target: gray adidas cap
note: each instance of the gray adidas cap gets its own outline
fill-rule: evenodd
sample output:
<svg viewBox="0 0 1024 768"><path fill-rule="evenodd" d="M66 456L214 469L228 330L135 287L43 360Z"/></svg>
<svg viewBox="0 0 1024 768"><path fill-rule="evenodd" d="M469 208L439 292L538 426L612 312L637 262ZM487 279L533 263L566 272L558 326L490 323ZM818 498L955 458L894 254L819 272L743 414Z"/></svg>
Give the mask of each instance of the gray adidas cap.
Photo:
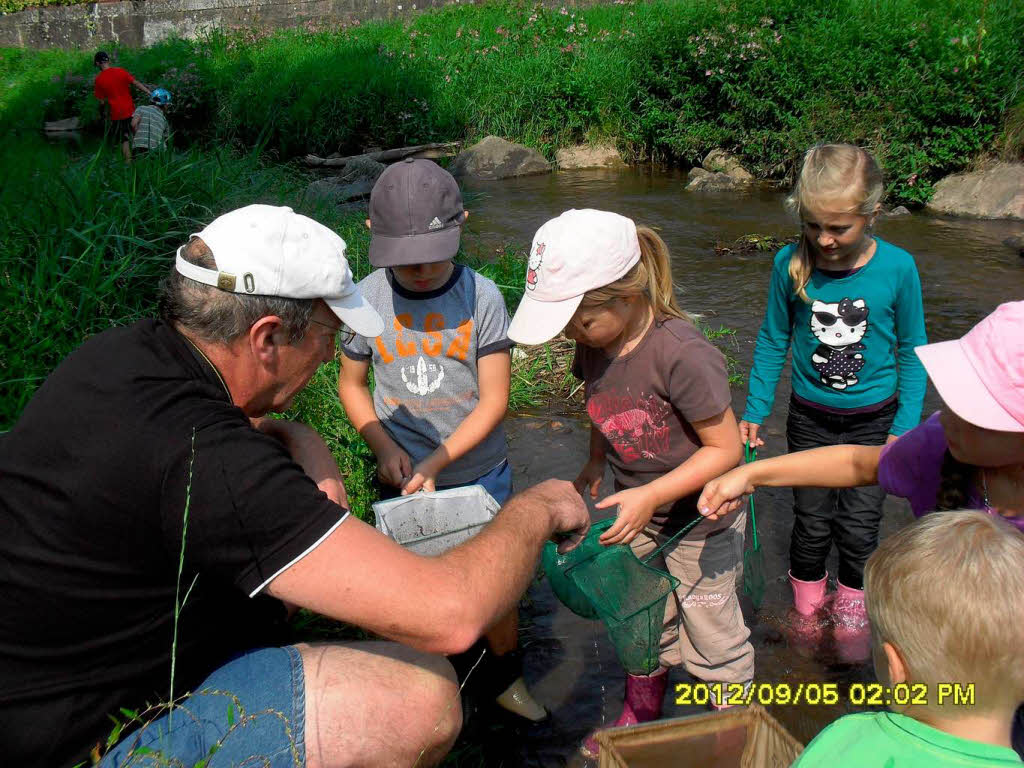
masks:
<svg viewBox="0 0 1024 768"><path fill-rule="evenodd" d="M454 177L431 160L408 158L387 168L376 181L370 196L369 217L371 224L371 239L369 249L369 262L374 267L403 266L438 262L453 258L458 251L464 214L461 193Z"/></svg>

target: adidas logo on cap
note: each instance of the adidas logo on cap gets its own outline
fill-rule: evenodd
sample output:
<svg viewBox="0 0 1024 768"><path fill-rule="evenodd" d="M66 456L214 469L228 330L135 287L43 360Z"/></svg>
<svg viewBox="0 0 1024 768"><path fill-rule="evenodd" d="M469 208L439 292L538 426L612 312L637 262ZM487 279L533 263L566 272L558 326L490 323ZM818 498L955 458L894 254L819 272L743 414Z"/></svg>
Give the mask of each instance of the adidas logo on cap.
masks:
<svg viewBox="0 0 1024 768"><path fill-rule="evenodd" d="M435 216L432 221L428 225L428 230L435 230L443 228L443 222L439 218Z"/></svg>

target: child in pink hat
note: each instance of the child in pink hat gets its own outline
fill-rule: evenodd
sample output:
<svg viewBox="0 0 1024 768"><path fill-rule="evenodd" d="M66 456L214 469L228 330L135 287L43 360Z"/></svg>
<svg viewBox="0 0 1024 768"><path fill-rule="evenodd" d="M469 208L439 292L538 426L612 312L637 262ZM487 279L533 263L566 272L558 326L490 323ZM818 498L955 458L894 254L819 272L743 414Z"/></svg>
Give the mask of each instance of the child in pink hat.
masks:
<svg viewBox="0 0 1024 768"><path fill-rule="evenodd" d="M698 502L701 513L713 520L741 506L744 497L759 486L817 486L822 483L823 467L828 467L828 485L838 487L879 484L887 493L907 498L916 517L933 511L972 508L1003 516L1024 531L1024 301L1003 303L960 339L921 346L915 350L947 407L886 446L840 445L809 450L755 462L731 471L707 484ZM1016 712L1012 745L1024 757L1024 705Z"/></svg>
<svg viewBox="0 0 1024 768"><path fill-rule="evenodd" d="M746 515L741 513L720 521L703 521L680 537L686 524L700 520L696 506L697 494L706 481L738 463L742 450L731 401L724 358L676 304L666 245L657 234L616 213L592 210L570 210L542 225L533 239L524 296L509 327L509 337L519 343L540 344L563 332L577 344L572 372L585 382L586 407L592 422L590 458L575 481L578 490L596 499L608 464L616 492L596 503L598 510L618 510L615 521L599 540L605 545L629 544L640 558L666 544L651 564L676 576L681 584L667 602L658 667L648 675L627 675L623 711L613 725L624 726L659 718L666 689L668 667L683 665L692 676L711 684L712 697L742 692L754 676L754 653L736 595L736 573L742 556ZM593 733L580 748L584 755L596 758L599 747Z"/></svg>

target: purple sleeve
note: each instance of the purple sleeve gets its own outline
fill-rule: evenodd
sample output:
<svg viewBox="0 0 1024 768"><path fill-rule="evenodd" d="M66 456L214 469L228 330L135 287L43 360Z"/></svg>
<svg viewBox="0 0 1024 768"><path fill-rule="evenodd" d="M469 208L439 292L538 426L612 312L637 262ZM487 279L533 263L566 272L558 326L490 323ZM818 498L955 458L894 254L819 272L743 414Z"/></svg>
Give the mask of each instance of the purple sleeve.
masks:
<svg viewBox="0 0 1024 768"><path fill-rule="evenodd" d="M935 413L919 426L905 433L896 441L883 447L879 461L878 474L879 485L888 493L906 498L910 501L913 513L918 517L934 509L941 481L941 470L947 443L939 418L939 413Z"/></svg>

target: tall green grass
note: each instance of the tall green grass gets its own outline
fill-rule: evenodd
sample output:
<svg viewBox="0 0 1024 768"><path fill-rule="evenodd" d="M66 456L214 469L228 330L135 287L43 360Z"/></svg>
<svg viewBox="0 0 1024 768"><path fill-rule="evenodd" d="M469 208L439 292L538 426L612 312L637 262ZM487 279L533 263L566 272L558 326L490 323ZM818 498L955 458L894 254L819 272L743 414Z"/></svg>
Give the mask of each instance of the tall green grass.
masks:
<svg viewBox="0 0 1024 768"><path fill-rule="evenodd" d="M21 409L30 390L13 385L42 378L85 337L111 326L129 323L153 312L158 284L169 267L172 250L216 216L248 202L290 203L326 219L346 236L358 232L358 221L337 219L330 211L296 203L302 183L285 169L265 167L258 157L194 150L183 155L164 154L127 167L103 149L80 158L40 145L15 147L0 156L7 180L0 188L0 290L6 309L0 316L0 344L6 352L0 363L0 425L7 425Z"/></svg>
<svg viewBox="0 0 1024 768"><path fill-rule="evenodd" d="M197 42L172 40L144 50L118 50L119 62L145 81L166 85L175 91L178 129L195 137L250 146L260 142L283 159L309 152L343 154L433 140L476 139L491 132L547 151L586 139L611 138L631 157L695 164L713 146L734 150L761 176L780 178L790 174L803 148L820 141L851 141L871 147L887 167L893 199L918 203L928 199L934 180L967 165L980 154L1008 144L1000 137L1020 124L1006 112L1020 99L1016 90L1024 74L1024 5L1016 0L963 0L954 4L921 0L729 0L662 0L597 6L581 10L511 2L468 7L454 6L403 21L324 29L218 34ZM90 57L82 52L75 63L67 52L1 52L0 127L36 130L40 120L78 111L93 120L97 112L89 90Z"/></svg>
<svg viewBox="0 0 1024 768"><path fill-rule="evenodd" d="M128 167L106 148L81 157L41 144L23 145L0 154L7 181L0 187L0 298L5 309L0 318L0 430L9 429L39 384L59 362L90 335L155 314L158 285L171 266L173 250L217 215L251 202L290 205L336 229L351 245L353 270L367 272L365 232L360 216L338 215L337 210L303 200L304 180L284 168L268 166L257 154L237 155L225 150L158 154ZM369 472L358 464L365 455L360 438L342 424L317 424L331 439L331 448L357 481ZM365 483L355 482L353 496L364 516L371 500ZM314 390L306 400L337 401L337 395Z"/></svg>

